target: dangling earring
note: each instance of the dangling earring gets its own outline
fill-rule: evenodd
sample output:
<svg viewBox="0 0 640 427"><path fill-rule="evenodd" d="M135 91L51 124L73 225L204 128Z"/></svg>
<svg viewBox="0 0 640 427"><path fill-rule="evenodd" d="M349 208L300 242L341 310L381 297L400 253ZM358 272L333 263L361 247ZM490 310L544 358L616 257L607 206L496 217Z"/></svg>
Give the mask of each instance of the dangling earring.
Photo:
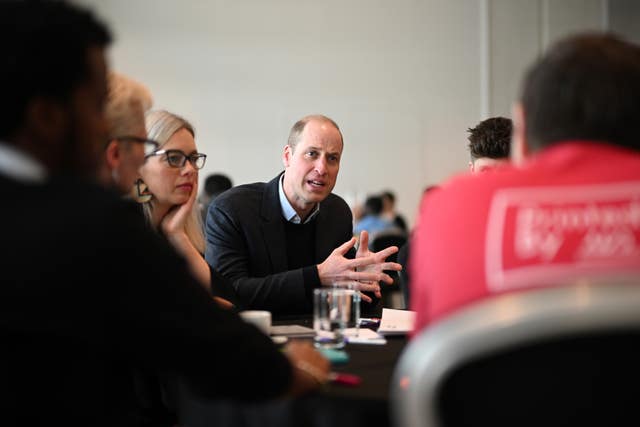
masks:
<svg viewBox="0 0 640 427"><path fill-rule="evenodd" d="M137 179L132 189L132 196L135 201L139 203L144 203L148 202L152 199L153 195L149 190L147 185L142 179Z"/></svg>

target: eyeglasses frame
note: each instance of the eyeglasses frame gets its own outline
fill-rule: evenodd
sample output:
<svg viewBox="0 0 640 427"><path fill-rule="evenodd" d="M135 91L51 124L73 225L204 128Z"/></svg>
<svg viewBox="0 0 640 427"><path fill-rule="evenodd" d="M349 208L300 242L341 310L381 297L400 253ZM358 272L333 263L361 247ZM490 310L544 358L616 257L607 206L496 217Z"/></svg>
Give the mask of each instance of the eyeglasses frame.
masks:
<svg viewBox="0 0 640 427"><path fill-rule="evenodd" d="M144 144L145 157L157 151L160 145L157 141L149 139L131 135L126 135L120 136L111 139L124 142L131 142L140 143Z"/></svg>
<svg viewBox="0 0 640 427"><path fill-rule="evenodd" d="M179 168L183 168L188 160L195 170L199 170L203 168L206 162L207 155L203 153L198 153L198 152L188 155L181 150L175 149L169 149L167 150L158 150L152 153L145 156L145 159L154 156L165 154L171 154L172 152L181 154L183 159L181 164L179 165L172 164L169 160L169 156L166 156L166 160L170 167ZM195 163L202 157L202 164L199 168Z"/></svg>

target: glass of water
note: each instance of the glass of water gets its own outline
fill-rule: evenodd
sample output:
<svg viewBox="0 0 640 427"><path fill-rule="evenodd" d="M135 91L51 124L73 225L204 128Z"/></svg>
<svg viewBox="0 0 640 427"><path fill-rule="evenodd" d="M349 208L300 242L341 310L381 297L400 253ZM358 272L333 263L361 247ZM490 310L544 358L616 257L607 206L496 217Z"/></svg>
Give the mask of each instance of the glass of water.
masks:
<svg viewBox="0 0 640 427"><path fill-rule="evenodd" d="M360 293L352 286L341 286L337 285L332 287L320 288L314 290L314 329L316 333L314 340L316 347L325 348L343 348L345 344L345 336L347 331L352 335L357 336L360 318Z"/></svg>

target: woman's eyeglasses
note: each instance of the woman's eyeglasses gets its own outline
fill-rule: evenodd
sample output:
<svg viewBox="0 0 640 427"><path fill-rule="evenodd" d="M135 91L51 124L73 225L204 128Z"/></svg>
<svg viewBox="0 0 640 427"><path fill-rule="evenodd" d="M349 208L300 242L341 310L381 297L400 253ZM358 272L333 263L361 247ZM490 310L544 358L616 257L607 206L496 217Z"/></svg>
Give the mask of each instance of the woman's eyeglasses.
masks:
<svg viewBox="0 0 640 427"><path fill-rule="evenodd" d="M181 168L185 166L187 159L195 169L200 169L204 167L206 159L206 154L200 153L193 153L189 155L186 154L180 150L168 150L159 150L145 156L146 157L154 156L159 155L165 155L165 158L170 167Z"/></svg>
<svg viewBox="0 0 640 427"><path fill-rule="evenodd" d="M159 147L159 143L153 140L148 139L135 136L120 136L120 137L113 138L117 140L125 142L131 142L140 143L144 145L144 151L146 157L157 151Z"/></svg>

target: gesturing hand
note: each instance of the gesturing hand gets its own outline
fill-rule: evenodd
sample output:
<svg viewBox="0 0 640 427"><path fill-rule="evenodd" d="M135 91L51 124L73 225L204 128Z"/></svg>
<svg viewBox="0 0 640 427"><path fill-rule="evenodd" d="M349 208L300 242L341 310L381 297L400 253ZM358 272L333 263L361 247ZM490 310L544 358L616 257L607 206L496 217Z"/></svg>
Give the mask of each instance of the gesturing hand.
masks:
<svg viewBox="0 0 640 427"><path fill-rule="evenodd" d="M336 282L352 282L357 290L373 292L378 296L380 295L380 288L377 281L384 281L392 284L393 279L383 272L384 269L391 270L395 269L394 265L401 268L399 264L393 263L384 263L384 259L399 249L394 247L386 249L377 253L373 253L363 254L355 259L346 259L345 254L355 245L356 239L352 238L334 250L322 263L317 266L319 278L323 286L330 286ZM371 298L363 294L362 297L365 301L371 302ZM377 267L374 265L381 264Z"/></svg>

